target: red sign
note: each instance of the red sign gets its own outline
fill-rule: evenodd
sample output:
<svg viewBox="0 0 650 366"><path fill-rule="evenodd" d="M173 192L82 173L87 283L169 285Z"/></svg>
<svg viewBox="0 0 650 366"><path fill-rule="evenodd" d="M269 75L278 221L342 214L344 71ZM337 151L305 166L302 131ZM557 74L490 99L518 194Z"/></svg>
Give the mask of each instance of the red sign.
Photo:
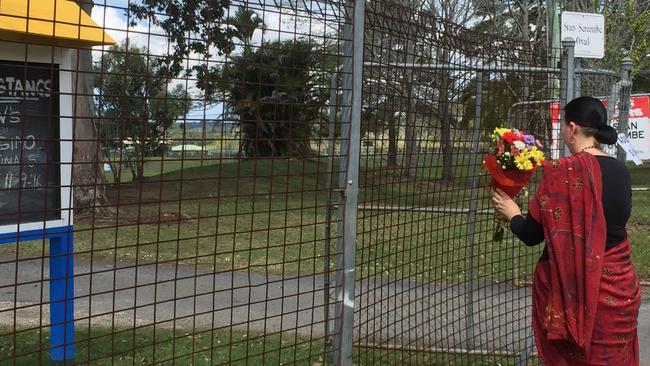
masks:
<svg viewBox="0 0 650 366"><path fill-rule="evenodd" d="M645 95L643 96L633 96L630 100L630 106L628 122L628 140L641 159L650 159L650 96ZM560 148L558 144L560 133L560 113L559 102L555 102L550 104L551 119L553 130L552 154L554 158L559 157ZM618 123L619 111L617 105L610 123L613 127L618 128ZM608 99L601 99L606 108L608 104ZM614 153L616 149L612 148L609 152Z"/></svg>

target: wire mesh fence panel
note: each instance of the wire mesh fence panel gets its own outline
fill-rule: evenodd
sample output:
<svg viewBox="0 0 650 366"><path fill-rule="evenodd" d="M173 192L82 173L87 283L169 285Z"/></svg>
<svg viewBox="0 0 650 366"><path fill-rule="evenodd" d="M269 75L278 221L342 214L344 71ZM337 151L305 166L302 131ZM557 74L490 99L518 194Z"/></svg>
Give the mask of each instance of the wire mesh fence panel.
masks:
<svg viewBox="0 0 650 366"><path fill-rule="evenodd" d="M528 288L515 286L519 269L533 263L540 250L515 251L510 238L494 242L495 223L486 189L489 184L482 167L482 156L488 152L491 133L495 127L518 127L550 142L550 98L559 97L559 86L553 87L559 76L554 70L550 70L526 42L474 32L441 19L433 12L389 1L368 3L365 45L363 139L359 234L357 254L358 282L355 336L359 349L355 360L361 363L390 364L485 364L512 363L530 345Z"/></svg>
<svg viewBox="0 0 650 366"><path fill-rule="evenodd" d="M305 1L24 0L0 6L0 190L0 365L43 365L58 362L87 365L310 365L339 364L488 365L532 361L529 289L524 285L542 248L522 248L508 235L499 241L481 158L490 150L494 127L516 127L538 136L549 152L554 147L562 85L567 81L542 50L524 40L492 35L462 27L473 19L471 13L458 17L400 1ZM610 96L616 75L584 72L579 85L583 93ZM638 209L633 216L638 240L647 235L648 215ZM636 186L646 183L642 167L633 173Z"/></svg>
<svg viewBox="0 0 650 366"><path fill-rule="evenodd" d="M68 359L75 364L147 365L152 364L322 364L335 347L330 340L332 273L337 219L329 203L336 202L341 142L349 137L328 133L330 107L339 110L347 105L336 94L345 91L342 82L330 83L333 72L349 57L342 54L347 13L340 2L302 4L262 2L151 2L96 0L92 2L49 1L25 1L26 6L66 12L70 19L52 15L56 28L79 23L74 34L44 36L37 46L3 40L2 47L17 54L15 61L0 61L1 78L31 83L27 92L8 95L3 87L2 118L10 120L1 134L18 161L3 150L2 174L12 181L4 186L1 195L18 200L5 208L3 224L14 224L22 242L1 246L0 364L35 365ZM63 222L62 243L44 222L59 218L62 192L72 186L75 218ZM50 315L59 304L63 310L63 328ZM58 145L73 149L74 163L64 160L66 151ZM63 298L52 289L57 280L56 289L64 288ZM42 232L29 235L22 226ZM46 16L33 9L29 16ZM100 37L81 42L87 35ZM2 240L16 242L15 235Z"/></svg>

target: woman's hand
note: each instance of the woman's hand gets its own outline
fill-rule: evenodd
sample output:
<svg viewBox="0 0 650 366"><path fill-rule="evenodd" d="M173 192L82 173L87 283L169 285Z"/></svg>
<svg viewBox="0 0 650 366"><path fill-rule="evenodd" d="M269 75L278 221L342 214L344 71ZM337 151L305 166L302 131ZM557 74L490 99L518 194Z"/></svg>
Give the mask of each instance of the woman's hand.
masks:
<svg viewBox="0 0 650 366"><path fill-rule="evenodd" d="M514 201L513 199L509 197L506 193L499 189L492 189L492 198L494 205L495 209L505 217L509 222L514 216L521 215L521 211L518 205Z"/></svg>

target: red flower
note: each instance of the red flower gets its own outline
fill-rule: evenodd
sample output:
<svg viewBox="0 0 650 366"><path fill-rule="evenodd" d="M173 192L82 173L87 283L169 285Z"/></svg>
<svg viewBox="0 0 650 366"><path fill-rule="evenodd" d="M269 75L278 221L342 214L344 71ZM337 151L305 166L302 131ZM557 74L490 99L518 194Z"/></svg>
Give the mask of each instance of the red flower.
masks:
<svg viewBox="0 0 650 366"><path fill-rule="evenodd" d="M511 144L515 141L522 141L522 138L516 134L512 132L507 132L502 135L503 140L510 144Z"/></svg>

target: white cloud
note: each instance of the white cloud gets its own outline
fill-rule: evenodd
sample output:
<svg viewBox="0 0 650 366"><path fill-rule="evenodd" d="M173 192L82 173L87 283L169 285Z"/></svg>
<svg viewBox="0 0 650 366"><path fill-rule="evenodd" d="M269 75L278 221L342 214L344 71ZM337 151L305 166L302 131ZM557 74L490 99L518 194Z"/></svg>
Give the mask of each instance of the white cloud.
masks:
<svg viewBox="0 0 650 366"><path fill-rule="evenodd" d="M162 30L155 26L149 26L146 22L141 22L134 26L127 24L127 20L125 14L125 9L101 6L96 5L93 9L92 17L100 26L104 27L105 31L119 43L123 43L128 39L130 44L140 47L146 47L151 55L165 55L168 51L168 42ZM95 47L94 57L98 58L108 48L104 47Z"/></svg>

